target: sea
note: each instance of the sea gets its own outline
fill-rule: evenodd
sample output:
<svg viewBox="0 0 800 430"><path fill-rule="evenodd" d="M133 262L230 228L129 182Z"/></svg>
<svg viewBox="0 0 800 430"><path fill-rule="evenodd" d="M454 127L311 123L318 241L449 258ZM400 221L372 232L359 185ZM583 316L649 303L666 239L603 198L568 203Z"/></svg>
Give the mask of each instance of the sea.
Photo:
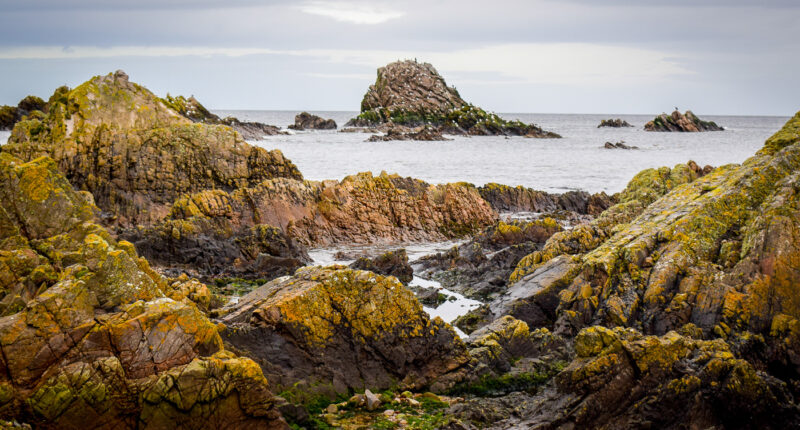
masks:
<svg viewBox="0 0 800 430"><path fill-rule="evenodd" d="M543 191L559 193L572 190L614 193L622 190L635 174L646 168L675 165L693 160L700 165L718 166L731 163L741 163L762 147L765 140L779 129L790 117L732 116L697 115L706 120L712 120L727 130L719 132L687 133L644 132L643 125L656 115L585 114L553 114L508 113L499 115L506 119L518 119L560 134L562 139L534 139L521 137L449 136L450 141L420 142L416 141L366 142L370 134L329 131L289 131L291 135L270 136L252 143L267 149L279 149L296 164L307 180L341 179L348 175L368 171L376 175L383 171L417 178L433 183L465 181L478 186L493 182L515 186L520 185ZM295 111L214 111L221 116L233 115L243 120L263 122L285 128L294 122ZM310 111L322 117L334 119L340 127L358 113L338 111ZM620 118L635 126L628 128L598 128L601 119ZM604 149L605 142L621 142L639 149Z"/></svg>

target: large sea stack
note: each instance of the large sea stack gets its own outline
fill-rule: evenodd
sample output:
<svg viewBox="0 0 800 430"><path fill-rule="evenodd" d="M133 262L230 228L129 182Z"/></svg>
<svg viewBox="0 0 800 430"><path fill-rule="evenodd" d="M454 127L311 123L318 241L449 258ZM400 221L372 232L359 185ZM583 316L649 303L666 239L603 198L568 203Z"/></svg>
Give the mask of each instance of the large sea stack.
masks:
<svg viewBox="0 0 800 430"><path fill-rule="evenodd" d="M447 85L444 79L431 64L408 60L391 63L378 69L376 83L370 86L361 103L361 113L355 118L349 121L345 126L374 127L389 123L410 126L431 125L448 134L493 135L508 135L547 138L556 138L561 136L543 130L536 125L504 120L494 113L489 113L463 100L456 89Z"/></svg>

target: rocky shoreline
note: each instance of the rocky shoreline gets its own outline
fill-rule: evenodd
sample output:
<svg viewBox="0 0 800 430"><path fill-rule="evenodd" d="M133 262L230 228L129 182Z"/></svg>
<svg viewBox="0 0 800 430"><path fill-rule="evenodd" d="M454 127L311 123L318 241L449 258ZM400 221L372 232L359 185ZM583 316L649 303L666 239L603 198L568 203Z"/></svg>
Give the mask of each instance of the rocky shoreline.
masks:
<svg viewBox="0 0 800 430"><path fill-rule="evenodd" d="M557 194L498 184L432 184L391 174L356 173L341 180L308 181L284 154L249 145L237 129L210 115L194 98L159 97L119 72L93 78L74 89L58 88L43 111L17 119L8 143L0 147L0 421L49 428L197 428L759 428L800 427L800 305L798 299L800 256L800 112L764 143L763 148L742 164L703 168L692 162L642 171L618 194L572 192ZM476 116L474 124L437 122L437 132L456 125L467 134L531 134L533 126L500 121L463 101L430 65L408 62L386 68L363 100L362 115L381 114L381 126L415 123L418 114ZM401 250L352 258L352 265L314 266L308 248L350 244L381 245L460 239L451 249L414 259ZM445 306L451 298L423 289L410 290L417 276L484 304L452 322L428 314L423 306ZM418 89L395 86L419 74L426 73ZM527 220L500 217L507 212L533 213ZM414 97L420 87L436 96Z"/></svg>

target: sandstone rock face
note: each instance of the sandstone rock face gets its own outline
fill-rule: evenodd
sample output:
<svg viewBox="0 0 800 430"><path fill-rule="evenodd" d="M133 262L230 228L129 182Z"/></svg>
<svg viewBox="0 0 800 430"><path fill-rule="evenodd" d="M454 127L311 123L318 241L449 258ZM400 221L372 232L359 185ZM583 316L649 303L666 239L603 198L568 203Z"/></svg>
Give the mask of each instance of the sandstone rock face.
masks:
<svg viewBox="0 0 800 430"><path fill-rule="evenodd" d="M354 269L370 271L374 273L386 276L393 276L406 286L413 280L413 270L408 261L408 257L405 248L393 251L389 251L371 259L364 257L359 258L349 266Z"/></svg>
<svg viewBox="0 0 800 430"><path fill-rule="evenodd" d="M248 145L228 126L195 124L167 106L145 88L129 81L123 71L108 75L96 77L63 95L44 118L19 122L2 150L27 161L46 154L53 158L75 188L91 192L100 208L117 217L116 223L123 226L155 222L167 214L173 201L184 193L212 189L231 190L256 184L266 179L278 177L302 178L297 168L278 151L268 151Z"/></svg>
<svg viewBox="0 0 800 430"><path fill-rule="evenodd" d="M414 389L424 388L443 389L464 378L465 367L469 361L466 348L451 327L438 318L431 320L411 293L395 277L385 277L368 272L334 266L329 268L312 267L300 269L293 277L279 278L253 291L238 302L222 309L220 321L228 327L223 333L224 341L236 350L258 362L271 382L284 390L293 387L325 394L346 393L348 389L385 389L393 385Z"/></svg>
<svg viewBox="0 0 800 430"><path fill-rule="evenodd" d="M169 219L193 222L199 219L210 219L233 231L265 223L280 228L301 244L326 245L336 243L380 243L437 240L462 236L494 222L497 215L478 194L475 187L464 183L433 185L414 179L385 174L374 176L368 172L346 177L343 181L305 182L289 179L266 180L254 187L240 189L233 192L204 192L185 197L175 203Z"/></svg>
<svg viewBox="0 0 800 430"><path fill-rule="evenodd" d="M690 110L683 114L676 110L671 115L663 114L659 115L653 120L645 124L644 129L647 131L670 132L692 132L715 131L721 131L725 129L716 124L712 121L702 121L695 115Z"/></svg>
<svg viewBox="0 0 800 430"><path fill-rule="evenodd" d="M310 114L307 112L303 112L295 116L295 123L289 126L290 129L301 130L335 130L337 126L336 122L331 119L325 119L318 116Z"/></svg>
<svg viewBox="0 0 800 430"><path fill-rule="evenodd" d="M190 299L201 299L201 292L187 280L170 283L153 271L145 260L138 257L131 243L114 240L108 232L92 221L97 210L85 194L74 191L51 158L40 158L26 163L4 152L0 154L0 351L0 417L27 422L42 428L84 428L89 423L96 428L190 428L207 427L288 428L273 406L267 382L255 363L226 352L216 328Z"/></svg>
<svg viewBox="0 0 800 430"><path fill-rule="evenodd" d="M605 119L601 121L597 128L606 127L620 128L623 127L634 127L626 121L618 118L615 119Z"/></svg>
<svg viewBox="0 0 800 430"><path fill-rule="evenodd" d="M559 138L558 134L545 131L536 125L504 120L497 115L465 102L454 88L447 86L444 80L430 64L407 60L393 63L379 69L376 83L370 86L361 103L361 113L345 125L349 127L372 127L386 123L392 123L412 126L431 125L439 129L441 133L463 135L506 135L545 138Z"/></svg>
<svg viewBox="0 0 800 430"><path fill-rule="evenodd" d="M614 199L601 192L591 195L583 191L571 191L561 194L552 194L520 186L515 187L494 183L489 183L479 188L480 195L498 212L532 212L549 213L565 211L596 216L615 203Z"/></svg>

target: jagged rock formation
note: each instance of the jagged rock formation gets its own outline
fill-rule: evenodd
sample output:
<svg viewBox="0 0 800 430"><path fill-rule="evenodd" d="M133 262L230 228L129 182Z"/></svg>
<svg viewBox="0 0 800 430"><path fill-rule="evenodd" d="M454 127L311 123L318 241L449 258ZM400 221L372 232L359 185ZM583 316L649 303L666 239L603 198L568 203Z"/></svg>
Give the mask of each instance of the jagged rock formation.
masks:
<svg viewBox="0 0 800 430"><path fill-rule="evenodd" d="M164 428L234 427L289 428L276 410L265 378L254 362L225 351L216 327L199 309L208 299L206 286L185 278L170 282L155 273L129 242L115 241L108 232L92 221L97 210L88 195L73 190L52 159L42 157L27 163L0 152L0 336L0 418L23 421L42 428L129 428L133 427Z"/></svg>
<svg viewBox="0 0 800 430"><path fill-rule="evenodd" d="M183 96L172 97L168 93L166 97L160 100L167 106L193 122L198 123L221 125L226 125L231 127L241 135L243 139L250 140L259 140L265 136L281 134L286 134L280 131L279 127L256 122L241 121L233 116L222 118L212 113L199 102L194 96L190 96L188 99Z"/></svg>
<svg viewBox="0 0 800 430"><path fill-rule="evenodd" d="M399 126L393 126L387 130L386 134L382 135L373 135L365 141L369 142L390 141L403 141L407 140L424 141L445 141L452 140L443 136L440 131L429 126L420 127L412 129L403 127L401 130Z"/></svg>
<svg viewBox="0 0 800 430"><path fill-rule="evenodd" d="M498 212L532 212L551 213L561 211L572 212L576 214L586 214L596 216L615 203L614 199L603 193L589 194L583 191L571 191L561 194L552 194L520 186L515 187L494 183L488 183L478 189L482 197Z"/></svg>
<svg viewBox="0 0 800 430"><path fill-rule="evenodd" d="M620 197L620 203L603 213L595 222L553 236L543 248L520 262L507 295L483 309L486 321L507 313L535 327L551 327L557 335L573 338L576 357L533 402L534 406L512 425L528 428L601 426L611 428L645 425L663 428L681 427L790 428L800 426L800 410L796 401L800 377L798 357L800 309L797 302L800 208L798 189L800 174L800 112L753 157L741 164L719 167L701 177L696 165L640 172ZM498 429L510 426L511 421L497 423Z"/></svg>
<svg viewBox="0 0 800 430"><path fill-rule="evenodd" d="M448 134L491 135L508 135L545 138L559 138L558 134L545 131L533 124L525 124L519 121L507 121L492 113L487 112L464 101L455 89L448 86L431 64L407 60L391 63L379 69L376 83L370 86L361 103L361 113L347 123L345 127L374 127L387 122L404 125L415 126L429 124Z"/></svg>
<svg viewBox="0 0 800 430"><path fill-rule="evenodd" d="M426 256L414 262L419 276L440 282L443 287L474 299L485 300L505 290L509 276L522 258L540 248L551 235L562 230L561 226L552 218L545 218L540 220L507 222L501 221L485 229L466 243L452 248L446 252Z"/></svg>
<svg viewBox="0 0 800 430"><path fill-rule="evenodd" d="M368 272L334 266L329 268L312 267L300 269L293 277L277 279L242 297L239 303L222 308L220 321L228 327L223 334L224 342L259 363L272 384L284 389L302 390L324 394L346 393L350 389L385 389L396 384L411 389L426 387L444 389L463 379L469 359L466 348L451 327L438 318L431 320L411 293L395 277L385 277Z"/></svg>
<svg viewBox="0 0 800 430"><path fill-rule="evenodd" d="M297 168L278 151L269 151L246 144L237 133L227 126L195 124L171 109L145 88L129 81L123 71L96 77L63 95L44 118L19 122L2 150L27 161L43 155L52 156L73 186L92 193L98 206L116 218L116 224L123 226L155 222L169 213L172 202L184 193L212 189L230 190L255 185L263 180L277 177L302 178Z"/></svg>
<svg viewBox="0 0 800 430"><path fill-rule="evenodd" d="M683 114L676 110L669 115L663 113L650 122L646 123L644 127L645 131L670 132L692 132L715 131L725 130L712 121L702 121L695 115L690 110Z"/></svg>
<svg viewBox="0 0 800 430"><path fill-rule="evenodd" d="M290 129L299 130L335 130L337 126L336 122L332 119L324 119L316 115L313 115L307 112L303 112L295 116L295 123L289 126Z"/></svg>
<svg viewBox="0 0 800 430"><path fill-rule="evenodd" d="M0 130L11 130L16 123L28 116L42 116L44 111L47 111L48 104L40 98L35 96L29 95L21 100L16 107L4 105L0 107Z"/></svg>
<svg viewBox="0 0 800 430"><path fill-rule="evenodd" d="M605 142L604 147L606 149L623 149L627 150L636 149L640 149L636 146L632 146L626 145L624 141L620 141L615 143L609 142Z"/></svg>
<svg viewBox="0 0 800 430"><path fill-rule="evenodd" d="M634 127L626 121L619 118L615 119L603 119L597 127L597 128L606 127L620 128L623 127Z"/></svg>
<svg viewBox="0 0 800 430"><path fill-rule="evenodd" d="M422 181L382 173L379 177L366 172L344 178L341 182L335 181L314 182L280 178L264 181L253 187L239 189L230 193L219 191L208 191L186 196L176 201L166 222L178 222L191 224L212 220L224 230L236 231L260 224L266 224L280 228L301 244L325 245L337 243L382 243L427 240L440 240L466 235L494 222L497 215L479 195L475 187L464 183L430 185Z"/></svg>
<svg viewBox="0 0 800 430"><path fill-rule="evenodd" d="M392 251L388 251L374 258L360 257L348 267L355 269L370 271L374 273L386 276L395 276L403 285L407 285L413 280L413 269L409 264L407 254L405 248Z"/></svg>

